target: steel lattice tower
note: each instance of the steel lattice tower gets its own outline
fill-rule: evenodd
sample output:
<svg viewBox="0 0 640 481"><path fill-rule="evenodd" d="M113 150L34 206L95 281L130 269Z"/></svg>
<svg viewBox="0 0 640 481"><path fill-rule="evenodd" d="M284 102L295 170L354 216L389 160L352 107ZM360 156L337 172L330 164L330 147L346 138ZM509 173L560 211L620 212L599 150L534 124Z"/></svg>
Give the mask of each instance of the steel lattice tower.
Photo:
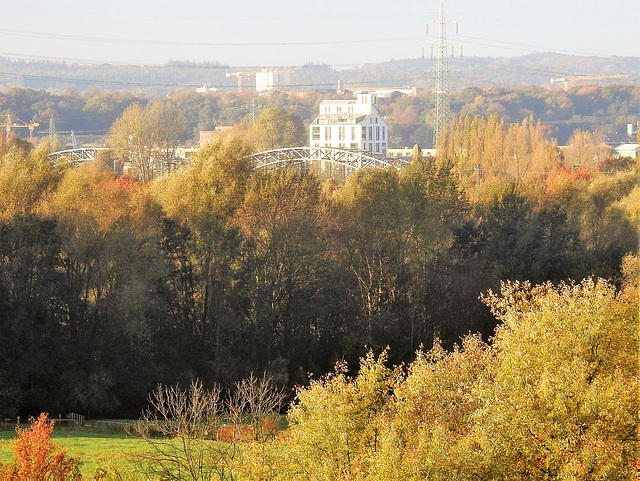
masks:
<svg viewBox="0 0 640 481"><path fill-rule="evenodd" d="M434 49L436 50L436 65L429 70L435 71L436 77L436 84L434 92L435 96L434 128L433 135L433 147L437 147L437 140L440 132L444 126L448 125L451 121L449 83L449 75L452 71L448 64L448 51L451 46L453 54L454 45L447 42L446 29L447 21L445 15L445 9L443 4L439 9L439 16L437 21L438 27L438 39L431 44L432 54Z"/></svg>
<svg viewBox="0 0 640 481"><path fill-rule="evenodd" d="M252 125L255 124L256 116L256 106L255 99L251 98L249 105L249 112L250 122Z"/></svg>
<svg viewBox="0 0 640 481"><path fill-rule="evenodd" d="M49 132L48 130L49 138L49 151L53 153L54 147L54 143L56 131L55 119L52 115L49 120Z"/></svg>

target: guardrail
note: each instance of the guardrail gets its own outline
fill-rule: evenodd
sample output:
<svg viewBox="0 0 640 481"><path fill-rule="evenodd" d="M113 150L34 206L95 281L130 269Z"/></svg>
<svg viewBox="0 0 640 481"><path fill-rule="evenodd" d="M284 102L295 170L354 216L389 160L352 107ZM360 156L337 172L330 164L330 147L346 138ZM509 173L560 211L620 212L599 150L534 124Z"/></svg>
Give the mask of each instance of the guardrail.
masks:
<svg viewBox="0 0 640 481"><path fill-rule="evenodd" d="M82 426L86 424L86 419L84 415L74 413L70 413L64 418L59 415L57 418L49 418L50 421L54 421L55 425L77 426ZM32 417L19 417L15 418L0 418L0 428L5 429L12 429L15 427L20 427L27 426L31 424Z"/></svg>

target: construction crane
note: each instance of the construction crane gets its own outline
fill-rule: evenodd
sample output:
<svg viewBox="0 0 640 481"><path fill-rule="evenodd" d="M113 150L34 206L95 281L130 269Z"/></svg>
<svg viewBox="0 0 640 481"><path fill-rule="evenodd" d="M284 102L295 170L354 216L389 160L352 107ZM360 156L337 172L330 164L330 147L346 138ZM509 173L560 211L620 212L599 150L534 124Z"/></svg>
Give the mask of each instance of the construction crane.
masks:
<svg viewBox="0 0 640 481"><path fill-rule="evenodd" d="M30 133L28 138L33 139L33 134L34 128L39 126L39 123L32 121L28 122L24 122L14 117L10 114L6 114L6 122L0 123L0 127L4 128L8 138L13 129L20 128L28 128Z"/></svg>
<svg viewBox="0 0 640 481"><path fill-rule="evenodd" d="M229 78L229 77L236 76L237 78L237 90L239 93L242 92L242 78L245 77L255 76L257 72L255 71L248 71L244 72L238 72L226 73L225 76Z"/></svg>
<svg viewBox="0 0 640 481"><path fill-rule="evenodd" d="M568 90L568 86L570 82L586 81L593 80L600 80L613 79L626 78L629 76L626 74L614 74L616 75L593 76L571 76L555 78L551 78L551 83L562 82L564 90Z"/></svg>

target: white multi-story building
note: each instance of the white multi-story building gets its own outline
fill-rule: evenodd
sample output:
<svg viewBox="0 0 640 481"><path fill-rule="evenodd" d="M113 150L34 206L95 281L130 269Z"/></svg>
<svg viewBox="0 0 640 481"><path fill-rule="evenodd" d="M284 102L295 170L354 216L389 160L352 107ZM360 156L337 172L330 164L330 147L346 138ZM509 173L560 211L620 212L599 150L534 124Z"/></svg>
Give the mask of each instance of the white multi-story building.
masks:
<svg viewBox="0 0 640 481"><path fill-rule="evenodd" d="M387 153L388 128L383 118L379 116L375 95L368 93L359 93L356 100L325 100L321 102L319 116L310 124L310 147L319 147L351 148L383 153Z"/></svg>
<svg viewBox="0 0 640 481"><path fill-rule="evenodd" d="M293 71L280 71L269 69L263 69L263 70L255 73L256 77L256 91L261 92L271 92L275 89L286 87L292 85L292 79Z"/></svg>

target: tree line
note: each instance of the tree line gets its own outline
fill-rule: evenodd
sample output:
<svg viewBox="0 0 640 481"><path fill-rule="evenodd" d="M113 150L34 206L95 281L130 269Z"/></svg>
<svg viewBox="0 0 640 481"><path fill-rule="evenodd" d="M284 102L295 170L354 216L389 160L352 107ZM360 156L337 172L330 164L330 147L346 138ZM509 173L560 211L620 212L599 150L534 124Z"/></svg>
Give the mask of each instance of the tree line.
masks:
<svg viewBox="0 0 640 481"><path fill-rule="evenodd" d="M638 168L606 174L558 168L546 178L488 178L479 185L462 182L448 154L434 161L417 153L403 170L361 170L341 183L285 169L269 174L252 171L246 157L254 149L244 136L235 133L204 145L185 167L148 183L117 175L100 161L74 168L57 168L48 161L46 143L32 151L27 143L13 142L0 163L0 378L0 416L74 411L93 416L137 416L147 394L157 383L186 385L194 378L226 387L253 374L266 372L281 387L307 383L309 373L325 374L341 359L354 365L368 348L379 353L389 346L388 359L392 365L410 361L418 348L431 346L438 338L447 349L469 332L492 336L497 321L478 297L504 280L555 281L596 275L617 281L622 256L637 249Z"/></svg>
<svg viewBox="0 0 640 481"><path fill-rule="evenodd" d="M58 93L24 88L12 88L0 94L0 114L10 114L26 122L34 120L40 123L35 135L47 137L50 118L54 118L60 146L70 142L70 131L85 136L86 142L101 142L114 121L131 105L137 103L143 107L154 100L161 100L172 103L182 114L187 125L187 133L181 140L185 146L197 143L198 131L251 122L251 112L258 116L263 108L281 108L306 126L317 116L319 103L326 98L343 98L346 94L329 94L316 91L307 92L304 97L280 93L257 98L252 92L214 92L202 93L191 90L175 91L161 98L125 91L88 89L81 92L70 87ZM603 86L587 85L577 86L565 91L533 86L505 87L467 87L451 92L451 110L454 115L489 118L495 113L507 126L521 122L526 118L540 119L542 133L546 139L556 138L559 145L569 145L575 129L594 132L600 131L602 135L624 134L627 124L635 122L640 89L637 85L619 84ZM389 145L396 147L419 145L423 148L431 147L434 103L432 92L425 90L417 95L379 100L380 111L389 125ZM301 145L307 145L305 135Z"/></svg>
<svg viewBox="0 0 640 481"><path fill-rule="evenodd" d="M0 88L19 87L62 90L71 87L79 90L96 89L102 90L133 89L152 95L162 96L179 88L196 88L205 84L212 85L223 91L236 91L235 78L226 78L226 73L233 71L261 70L260 66L231 66L215 62L199 62L172 60L163 65L112 65L108 64L92 65L52 61L25 61L0 57ZM626 73L630 76L624 83L638 82L637 57L590 57L549 53L540 53L506 58L474 57L458 57L450 59L451 66L456 69L457 74L450 79L451 87L456 90L469 86L500 86L529 85L548 86L551 77L565 77L573 75L599 76L614 73ZM425 73L435 64L435 59L423 57L393 60L337 69L325 64L309 62L295 69L292 88L298 91L307 91L314 88L335 89L340 81L343 87L370 85L381 87L396 87L400 85L410 85L433 91L436 77Z"/></svg>
<svg viewBox="0 0 640 481"><path fill-rule="evenodd" d="M91 479L131 479L160 477L173 480L264 480L317 479L372 480L508 480L591 479L626 480L638 478L637 442L639 377L637 373L640 257L625 256L619 285L591 277L580 282L542 283L502 282L500 295L490 291L481 297L497 320L496 335L486 343L481 336L469 334L448 351L437 341L430 350L419 349L408 365L389 366L389 348L376 355L371 349L360 359L358 372L351 375L347 361L338 361L333 372L313 379L308 386L298 386L287 413L285 430L278 411L284 399L283 391L274 387L266 376L238 381L226 398L218 384L207 386L195 379L188 388L160 385L149 396L149 404L131 431L145 448L97 468ZM82 479L79 468L83 461L55 447L50 440L53 424L44 413L26 429L17 427L13 464L0 464L0 475L7 479Z"/></svg>
<svg viewBox="0 0 640 481"><path fill-rule="evenodd" d="M237 479L271 479L448 480L504 480L595 479L625 480L637 478L638 376L636 371L638 334L638 257L625 259L627 278L621 290L603 280L587 279L580 283L532 285L518 282L502 284L502 295L490 293L483 299L501 321L490 343L469 334L450 352L437 343L430 351L419 351L408 367L388 367L386 351L377 356L370 352L361 359L359 372L351 376L345 364L339 363L333 373L298 391L296 401L289 411L290 428L267 445L248 444L235 471Z"/></svg>

